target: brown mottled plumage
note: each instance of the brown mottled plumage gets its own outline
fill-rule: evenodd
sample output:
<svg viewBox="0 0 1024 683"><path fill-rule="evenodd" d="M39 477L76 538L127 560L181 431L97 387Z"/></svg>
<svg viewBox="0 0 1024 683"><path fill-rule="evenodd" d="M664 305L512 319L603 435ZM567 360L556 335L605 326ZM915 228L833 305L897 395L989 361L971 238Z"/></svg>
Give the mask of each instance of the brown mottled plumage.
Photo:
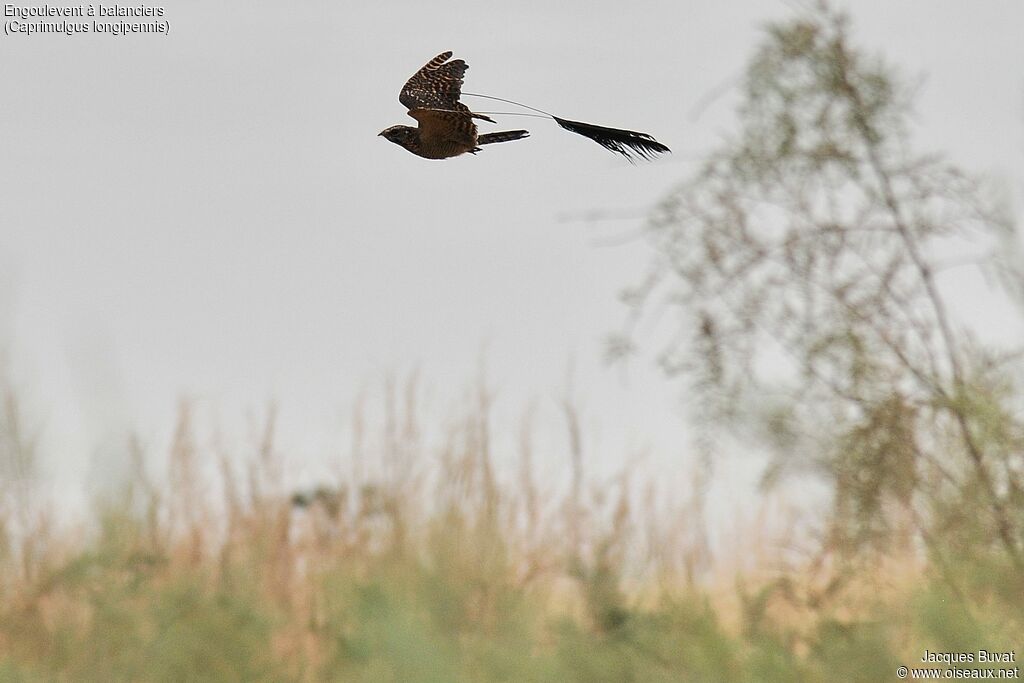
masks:
<svg viewBox="0 0 1024 683"><path fill-rule="evenodd" d="M419 125L415 128L401 125L390 127L378 134L419 156L432 159L442 159L480 151L480 145L517 140L529 136L526 130L519 130L479 135L473 119L480 119L495 123L488 116L473 112L460 101L467 64L461 59L449 61L453 52L447 51L435 57L410 78L401 91L399 99ZM564 129L588 138L632 162L637 159L652 159L671 150L648 133L609 127L561 118L531 106L494 96L466 93L466 95L504 102L529 109L536 113L518 115L549 117Z"/></svg>
<svg viewBox="0 0 1024 683"><path fill-rule="evenodd" d="M401 91L399 101L409 109L408 114L418 122L418 127L397 125L385 129L380 135L419 156L430 159L442 159L480 151L480 145L517 140L529 136L526 130L510 131L479 135L473 118L494 122L489 117L471 112L467 106L459 101L464 75L469 66L461 59L449 61L453 52L447 51L435 57L410 78Z"/></svg>

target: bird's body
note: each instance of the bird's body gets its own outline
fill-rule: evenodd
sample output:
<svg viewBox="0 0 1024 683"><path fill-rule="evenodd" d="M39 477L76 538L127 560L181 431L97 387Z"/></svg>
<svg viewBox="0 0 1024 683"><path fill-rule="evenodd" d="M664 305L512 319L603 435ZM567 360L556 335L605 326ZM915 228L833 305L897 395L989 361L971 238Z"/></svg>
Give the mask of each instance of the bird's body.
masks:
<svg viewBox="0 0 1024 683"><path fill-rule="evenodd" d="M529 136L526 130L515 130L479 135L474 118L494 123L487 115L473 112L461 101L463 80L468 66L462 59L450 60L453 52L447 51L432 59L409 79L400 93L399 100L408 110L408 114L419 122L417 127L398 125L385 129L379 135L421 157L429 159L446 159L467 153L476 154L482 145L519 140ZM527 105L485 95L472 95L514 104L537 112L528 116L550 117L562 128L586 137L632 161L639 158L648 159L671 150L648 134L625 129L614 128L564 119Z"/></svg>
<svg viewBox="0 0 1024 683"><path fill-rule="evenodd" d="M464 74L468 67L463 60L448 61L453 54L449 51L435 57L410 78L400 93L399 101L409 109L408 114L418 122L418 127L398 125L387 128L380 135L418 156L429 159L443 159L480 151L480 145L517 140L529 136L526 130L510 131L479 135L474 119L494 121L487 116L471 112L467 106L459 101Z"/></svg>

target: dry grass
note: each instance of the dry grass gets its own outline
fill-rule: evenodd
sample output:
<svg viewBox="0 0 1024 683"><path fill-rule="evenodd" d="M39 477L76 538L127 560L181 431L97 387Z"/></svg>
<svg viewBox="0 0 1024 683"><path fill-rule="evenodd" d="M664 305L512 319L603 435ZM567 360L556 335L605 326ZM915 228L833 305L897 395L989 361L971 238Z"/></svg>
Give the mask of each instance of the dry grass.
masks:
<svg viewBox="0 0 1024 683"><path fill-rule="evenodd" d="M530 419L524 420L517 464L505 469L494 462L490 420L491 396L481 388L467 414L450 425L439 445L426 446L412 386L387 392L383 422L376 431L356 418L351 474L311 491L286 492L270 414L253 458L245 465L200 446L189 405L183 405L167 461L167 486L157 486L140 467L123 499L97 506L95 518L79 529L54 528L47 514L12 492L6 495L0 531L0 680L299 680L432 681L881 680L913 653L929 648L1009 646L1021 612L1002 602L950 601L921 558L889 558L851 573L820 553L816 562L782 562L781 540L758 530L736 540L737 555L746 553L742 571L709 553L699 498L622 477L597 487L583 477L585 454L578 433L556 457L574 465L565 487L539 485ZM563 407L570 434L578 421L569 403ZM215 462L220 476L204 475ZM982 585L977 596L994 594Z"/></svg>

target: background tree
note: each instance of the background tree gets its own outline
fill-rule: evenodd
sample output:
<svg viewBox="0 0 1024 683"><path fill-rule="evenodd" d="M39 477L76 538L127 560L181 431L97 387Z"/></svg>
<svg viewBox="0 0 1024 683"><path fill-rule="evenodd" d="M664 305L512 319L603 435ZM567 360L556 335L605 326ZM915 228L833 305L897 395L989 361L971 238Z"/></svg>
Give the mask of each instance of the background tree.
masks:
<svg viewBox="0 0 1024 683"><path fill-rule="evenodd" d="M650 223L649 237L656 253L649 278L627 298L639 311L663 305L673 312L675 333L659 355L665 369L691 380L701 409L718 424L754 427L775 454L764 481L769 485L789 471L824 473L835 492L825 548L847 558L921 539L939 562L967 549L993 559L1018 581L1024 565L1024 434L1015 355L979 342L951 313L944 291L965 268L993 269L1013 264L1004 245L1017 244L1012 221L983 183L937 156L913 151L909 131L910 89L890 65L852 46L846 17L822 5L800 19L772 26L745 74L738 132L713 153L695 176L664 200ZM958 257L956 271L942 268L951 255Z"/></svg>

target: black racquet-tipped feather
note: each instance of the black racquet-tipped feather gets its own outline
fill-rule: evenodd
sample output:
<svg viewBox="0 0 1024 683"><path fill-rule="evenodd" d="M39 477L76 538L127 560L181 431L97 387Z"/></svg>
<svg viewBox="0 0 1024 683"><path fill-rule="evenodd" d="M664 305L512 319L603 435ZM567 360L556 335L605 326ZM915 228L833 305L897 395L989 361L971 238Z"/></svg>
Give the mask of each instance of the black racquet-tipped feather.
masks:
<svg viewBox="0 0 1024 683"><path fill-rule="evenodd" d="M612 128L588 123L563 119L543 110L513 100L477 93L461 93L467 96L499 101L528 109L537 114L516 113L513 115L546 117L552 119L562 128L591 139L611 151L621 154L632 163L637 159L653 159L659 154L671 151L667 146L659 142L649 134L623 129Z"/></svg>
<svg viewBox="0 0 1024 683"><path fill-rule="evenodd" d="M563 119L552 115L551 117L563 128L593 140L608 150L621 154L632 163L636 159L653 159L658 154L671 151L668 147L654 139L651 135L644 133L622 129L611 128L587 123Z"/></svg>

